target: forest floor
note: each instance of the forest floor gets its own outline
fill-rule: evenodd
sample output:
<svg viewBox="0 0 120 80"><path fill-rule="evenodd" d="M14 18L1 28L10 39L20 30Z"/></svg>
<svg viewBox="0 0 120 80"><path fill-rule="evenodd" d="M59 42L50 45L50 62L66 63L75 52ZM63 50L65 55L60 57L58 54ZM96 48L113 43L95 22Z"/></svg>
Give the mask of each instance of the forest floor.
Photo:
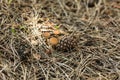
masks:
<svg viewBox="0 0 120 80"><path fill-rule="evenodd" d="M0 80L120 80L120 0L97 0L90 0L90 2L84 2L87 0L0 0ZM59 35L59 31L65 33L62 35L69 35L75 33L77 37L78 42L75 48L77 50L68 51L64 52L63 50L59 51L53 48L53 45L57 43L58 45L59 40L50 39L55 36L60 37ZM61 43L61 46L70 45L72 44L72 42L68 44L66 43ZM56 29L58 32L55 32ZM44 34L45 32L46 30L46 34Z"/></svg>

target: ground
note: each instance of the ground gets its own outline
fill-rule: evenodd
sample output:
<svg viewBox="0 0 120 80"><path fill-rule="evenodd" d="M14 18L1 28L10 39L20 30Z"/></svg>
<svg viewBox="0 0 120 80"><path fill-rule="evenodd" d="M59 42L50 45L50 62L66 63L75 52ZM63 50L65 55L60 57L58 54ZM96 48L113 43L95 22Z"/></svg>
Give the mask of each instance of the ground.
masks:
<svg viewBox="0 0 120 80"><path fill-rule="evenodd" d="M88 0L88 2L85 0L0 0L0 80L120 80L120 0ZM71 35L73 32L77 38L77 45L75 50L67 51L65 52L61 50L61 51L54 49L52 44L56 44L55 40L50 42L50 39L48 37L58 36L58 32L53 31L58 30L64 32L64 35ZM50 32L43 36L44 31ZM52 36L48 34L52 32ZM45 38L47 35L47 39Z"/></svg>

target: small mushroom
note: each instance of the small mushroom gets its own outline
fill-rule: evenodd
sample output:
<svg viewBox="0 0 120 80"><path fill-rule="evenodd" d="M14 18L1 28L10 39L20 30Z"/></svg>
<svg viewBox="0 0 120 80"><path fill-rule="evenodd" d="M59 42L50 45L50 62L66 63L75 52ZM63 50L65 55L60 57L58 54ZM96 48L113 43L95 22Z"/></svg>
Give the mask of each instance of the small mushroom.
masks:
<svg viewBox="0 0 120 80"><path fill-rule="evenodd" d="M60 30L55 30L52 32L56 35L57 35L61 33Z"/></svg>
<svg viewBox="0 0 120 80"><path fill-rule="evenodd" d="M50 37L50 33L48 32L44 32L43 35L45 38L49 38Z"/></svg>
<svg viewBox="0 0 120 80"><path fill-rule="evenodd" d="M49 39L49 43L52 45L54 45L58 44L58 39L56 37L52 37Z"/></svg>

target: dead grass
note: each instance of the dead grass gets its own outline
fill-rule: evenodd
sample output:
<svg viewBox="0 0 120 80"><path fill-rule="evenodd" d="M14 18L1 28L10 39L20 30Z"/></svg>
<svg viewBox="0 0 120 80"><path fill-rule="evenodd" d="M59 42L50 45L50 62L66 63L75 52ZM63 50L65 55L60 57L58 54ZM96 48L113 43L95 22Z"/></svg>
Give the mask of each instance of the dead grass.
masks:
<svg viewBox="0 0 120 80"><path fill-rule="evenodd" d="M99 3L92 8L87 7L87 3L82 0L38 0L1 0L0 3L0 79L3 80L120 80L120 17L120 4L119 0L99 0ZM45 43L44 38L40 35L43 33L39 30L49 21L53 23L54 26L62 25L65 31L72 31L73 33L75 30L80 38L79 39L77 51L69 52L60 52L55 50L49 45Z"/></svg>

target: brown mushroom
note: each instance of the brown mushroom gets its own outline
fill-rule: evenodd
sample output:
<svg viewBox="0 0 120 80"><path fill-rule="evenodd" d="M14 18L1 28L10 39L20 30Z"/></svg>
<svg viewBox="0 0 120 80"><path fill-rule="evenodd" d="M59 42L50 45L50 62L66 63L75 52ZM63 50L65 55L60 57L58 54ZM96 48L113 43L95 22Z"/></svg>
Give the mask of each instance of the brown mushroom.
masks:
<svg viewBox="0 0 120 80"><path fill-rule="evenodd" d="M52 32L56 35L60 34L60 31L59 30L55 30Z"/></svg>
<svg viewBox="0 0 120 80"><path fill-rule="evenodd" d="M50 33L48 32L44 32L43 35L45 38L49 38L50 37Z"/></svg>
<svg viewBox="0 0 120 80"><path fill-rule="evenodd" d="M56 37L52 37L49 39L49 43L52 45L54 45L58 44L58 39Z"/></svg>

